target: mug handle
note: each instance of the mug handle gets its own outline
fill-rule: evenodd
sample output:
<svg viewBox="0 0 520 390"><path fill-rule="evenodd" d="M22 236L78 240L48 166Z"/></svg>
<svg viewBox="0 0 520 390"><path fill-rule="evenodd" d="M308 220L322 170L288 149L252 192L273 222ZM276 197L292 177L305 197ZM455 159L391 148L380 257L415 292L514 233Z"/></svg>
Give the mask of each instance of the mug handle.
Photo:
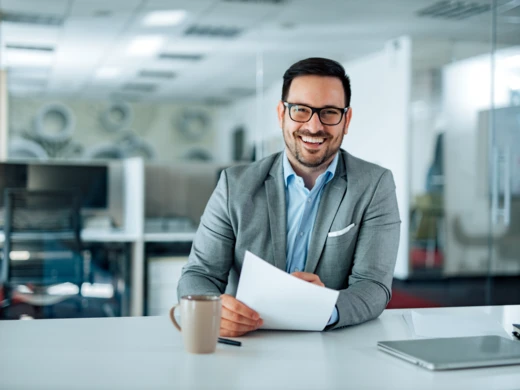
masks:
<svg viewBox="0 0 520 390"><path fill-rule="evenodd" d="M182 330L180 326L176 320L175 321L174 313L175 309L179 306L178 304L174 306L170 309L169 315L170 313L170 318L175 327L181 332Z"/></svg>

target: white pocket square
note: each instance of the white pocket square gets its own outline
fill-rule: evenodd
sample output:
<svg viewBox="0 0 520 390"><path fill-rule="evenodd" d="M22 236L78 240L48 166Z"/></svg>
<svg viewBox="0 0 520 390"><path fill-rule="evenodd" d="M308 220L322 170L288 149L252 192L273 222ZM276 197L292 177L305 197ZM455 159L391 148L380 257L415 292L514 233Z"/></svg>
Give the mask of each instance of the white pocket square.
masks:
<svg viewBox="0 0 520 390"><path fill-rule="evenodd" d="M355 223L353 223L351 224L345 228L338 231L330 232L328 233L328 237L337 237L345 234L352 229L355 225Z"/></svg>

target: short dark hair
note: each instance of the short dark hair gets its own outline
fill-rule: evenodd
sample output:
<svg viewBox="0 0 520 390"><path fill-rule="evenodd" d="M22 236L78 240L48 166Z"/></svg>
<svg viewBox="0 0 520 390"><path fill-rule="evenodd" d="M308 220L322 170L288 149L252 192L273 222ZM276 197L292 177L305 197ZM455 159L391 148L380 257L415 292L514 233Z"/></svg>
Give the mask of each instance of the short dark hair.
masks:
<svg viewBox="0 0 520 390"><path fill-rule="evenodd" d="M290 67L285 73L283 77L282 97L282 101L286 101L287 96L293 79L299 76L312 75L334 77L338 78L342 83L344 91L346 107L350 106L351 92L350 80L341 64L336 61L324 58L315 58L308 58L297 62Z"/></svg>

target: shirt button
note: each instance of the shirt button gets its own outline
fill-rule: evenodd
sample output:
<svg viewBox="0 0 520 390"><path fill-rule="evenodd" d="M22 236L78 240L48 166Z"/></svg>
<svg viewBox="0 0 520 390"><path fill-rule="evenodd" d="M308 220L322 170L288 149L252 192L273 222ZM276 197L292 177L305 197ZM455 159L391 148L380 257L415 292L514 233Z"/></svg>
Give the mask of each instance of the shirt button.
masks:
<svg viewBox="0 0 520 390"><path fill-rule="evenodd" d="M312 199L313 198L308 198L307 202L310 203L311 203Z"/></svg>
<svg viewBox="0 0 520 390"><path fill-rule="evenodd" d="M300 269L299 268L295 268L294 272L300 272Z"/></svg>
<svg viewBox="0 0 520 390"><path fill-rule="evenodd" d="M303 236L304 233L302 232L300 232L300 237Z"/></svg>

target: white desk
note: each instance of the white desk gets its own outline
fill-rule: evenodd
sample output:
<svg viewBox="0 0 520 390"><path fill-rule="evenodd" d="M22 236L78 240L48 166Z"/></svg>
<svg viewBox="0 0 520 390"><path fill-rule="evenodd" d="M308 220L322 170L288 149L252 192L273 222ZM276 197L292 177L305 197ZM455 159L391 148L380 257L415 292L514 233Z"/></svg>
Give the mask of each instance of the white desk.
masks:
<svg viewBox="0 0 520 390"><path fill-rule="evenodd" d="M194 239L196 232L194 231L186 231L184 232L144 232L144 238L145 242L162 242L166 243L175 242L190 242Z"/></svg>
<svg viewBox="0 0 520 390"><path fill-rule="evenodd" d="M243 347L236 347L219 344L214 355L191 355L184 352L181 337L166 317L130 317L126 318L14 321L0 321L0 388L5 389L214 389L448 389L511 389L520 387L520 366L511 366L439 372L432 372L413 365L377 350L377 340L406 339L412 336L402 316L403 310L386 310L379 319L357 326L331 332L256 332L242 339ZM520 305L509 306L437 309L421 309L429 312L462 314L483 311L492 315L510 332L512 323L520 318Z"/></svg>
<svg viewBox="0 0 520 390"><path fill-rule="evenodd" d="M82 229L81 234L81 239L85 242L128 242L130 243L138 239L139 235L135 233L129 233L122 230L112 229L95 229L90 228L86 229ZM5 241L5 236L4 232L0 229L0 245Z"/></svg>

